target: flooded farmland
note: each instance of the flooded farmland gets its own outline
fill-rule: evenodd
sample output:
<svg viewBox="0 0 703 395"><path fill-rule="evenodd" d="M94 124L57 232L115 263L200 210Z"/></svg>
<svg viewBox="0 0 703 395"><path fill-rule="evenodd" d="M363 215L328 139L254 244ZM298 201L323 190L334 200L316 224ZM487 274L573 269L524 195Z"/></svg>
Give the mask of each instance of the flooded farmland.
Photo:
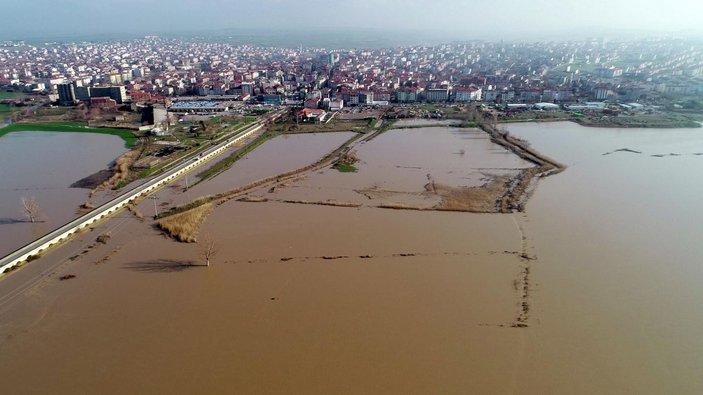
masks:
<svg viewBox="0 0 703 395"><path fill-rule="evenodd" d="M534 166L502 147L491 142L487 133L474 129L439 127L428 127L415 129L397 129L386 132L371 140L357 144L352 149L353 155L358 158L358 171L343 173L331 168L307 176L304 180L279 189L273 194L261 195L273 200L328 202L343 202L357 205L374 206L395 204L416 208L432 208L441 202L441 196L430 189L432 185L455 187L476 187L489 183L499 176L515 176L520 170Z"/></svg>
<svg viewBox="0 0 703 395"><path fill-rule="evenodd" d="M197 183L185 193L181 193L185 183L184 179L178 180L175 190L162 190L156 194L164 203L173 204L184 204L196 197L220 193L263 179L292 170L304 167L322 158L328 153L334 150L356 134L351 132L342 132L338 133L324 133L294 134L278 136L268 141L252 153L239 160L234 167L226 170L206 182ZM199 180L196 175L214 165L222 158L235 151L231 150L202 167L188 175L191 185Z"/></svg>
<svg viewBox="0 0 703 395"><path fill-rule="evenodd" d="M7 134L0 139L0 211L0 255L4 255L39 237L76 217L78 206L88 199L89 190L83 189L71 188L71 184L100 170L107 169L114 160L126 151L123 141L119 137L101 134L54 132L21 132ZM24 216L21 201L22 197L35 197L41 212L38 223L31 224Z"/></svg>
<svg viewBox="0 0 703 395"><path fill-rule="evenodd" d="M382 209L366 203L351 207L290 204L285 200L372 200L360 192L373 188L398 193L376 197L382 202L423 195L429 175L438 182L459 186L480 185L492 176L532 166L473 130L435 127L387 132L356 147L358 172L344 174L328 167L306 173L270 193L268 185L249 194L268 198L256 203L231 200L218 205L200 232L216 237L220 249L211 267L204 267L197 245L177 243L161 235L150 223L127 217L114 219L3 280L7 284L21 281L43 265L56 264L48 278L27 288L23 298L0 297L0 377L8 389L33 393L100 392L423 393L566 393L622 392L700 393L703 345L697 335L703 316L700 310L700 233L703 214L696 209L703 187L694 181L703 161L703 135L698 131L591 129L568 123L510 125L510 132L528 140L534 148L570 166L563 173L541 180L524 213L500 214ZM302 149L300 154L280 158L270 169L291 170L320 159L324 152ZM264 164L276 140L268 142L220 176L236 178L249 161ZM111 241L70 261L101 232L113 232ZM69 281L57 280L65 274L77 275Z"/></svg>

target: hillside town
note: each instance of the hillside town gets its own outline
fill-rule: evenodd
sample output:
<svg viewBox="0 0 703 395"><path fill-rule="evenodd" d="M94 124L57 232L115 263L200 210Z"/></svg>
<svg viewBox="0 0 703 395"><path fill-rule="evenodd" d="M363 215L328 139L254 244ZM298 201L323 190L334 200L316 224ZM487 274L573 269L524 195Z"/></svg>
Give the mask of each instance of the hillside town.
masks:
<svg viewBox="0 0 703 395"><path fill-rule="evenodd" d="M23 42L4 42L0 50L0 89L38 95L43 103L65 106L86 106L92 109L109 110L127 105L153 108L156 117L165 122L167 114L223 114L240 111L243 105L287 105L304 108L303 117L319 118L324 112L359 106L383 107L392 104L433 103L438 105L480 102L515 111L528 108L546 111L558 109L585 112L646 112L661 108L700 107L696 97L703 94L703 44L679 39L652 39L636 41L612 41L597 39L575 42L512 43L474 41L434 46L376 49L330 50L322 48L276 48L222 43L194 42L148 36L141 39L122 42L92 42L34 45ZM7 100L7 105L21 107L29 104L18 100Z"/></svg>

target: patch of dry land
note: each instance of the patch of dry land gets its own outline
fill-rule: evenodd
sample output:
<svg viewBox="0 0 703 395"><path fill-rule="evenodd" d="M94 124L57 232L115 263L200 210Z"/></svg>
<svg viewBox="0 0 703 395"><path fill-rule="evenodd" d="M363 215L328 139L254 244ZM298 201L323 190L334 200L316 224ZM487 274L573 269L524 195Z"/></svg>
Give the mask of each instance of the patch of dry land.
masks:
<svg viewBox="0 0 703 395"><path fill-rule="evenodd" d="M211 235L218 251L207 268L196 244L180 243L164 235L152 221L142 221L126 212L1 280L5 289L18 290L0 296L0 380L6 393L275 393L338 394L519 393L525 331L531 329L532 254L524 213L501 202L512 189L524 174L540 167L492 141L487 132L443 126L389 131L372 139L357 139L330 158L310 149L299 151L306 157L278 155L275 160L281 176L262 174L263 182L224 183L220 189L206 192L218 197L199 234ZM286 147L281 141L268 142L228 170L228 179L251 164L266 160L267 147ZM178 202L194 190L167 188L158 193L162 200ZM341 172L332 166L341 155L358 160L350 165L357 171ZM154 202L145 199L135 209L148 214ZM95 236L109 232L111 239L105 244L94 244Z"/></svg>

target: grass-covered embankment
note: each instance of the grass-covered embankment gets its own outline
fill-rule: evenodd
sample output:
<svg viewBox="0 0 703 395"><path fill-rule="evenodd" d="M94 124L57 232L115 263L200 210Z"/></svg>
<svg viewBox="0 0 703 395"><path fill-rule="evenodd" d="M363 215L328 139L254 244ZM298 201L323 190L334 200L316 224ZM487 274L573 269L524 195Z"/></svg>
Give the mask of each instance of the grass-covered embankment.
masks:
<svg viewBox="0 0 703 395"><path fill-rule="evenodd" d="M618 128L659 128L663 129L670 128L701 128L701 124L691 117L683 115L671 113L660 113L658 114L628 115L612 116L603 116L595 117L595 116L575 118L574 121L584 126L591 127Z"/></svg>
<svg viewBox="0 0 703 395"><path fill-rule="evenodd" d="M97 128L89 127L80 122L47 122L43 123L16 123L9 125L4 128L0 129L0 137L8 133L14 132L29 131L52 132L68 132L91 133L115 135L123 139L127 148L133 147L136 143L138 139L131 130L126 129L106 128Z"/></svg>

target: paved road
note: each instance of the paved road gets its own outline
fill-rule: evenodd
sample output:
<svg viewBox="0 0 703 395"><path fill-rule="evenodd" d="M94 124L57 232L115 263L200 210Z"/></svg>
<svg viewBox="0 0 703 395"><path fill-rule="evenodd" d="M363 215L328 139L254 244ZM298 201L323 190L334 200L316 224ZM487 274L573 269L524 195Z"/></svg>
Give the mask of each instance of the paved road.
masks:
<svg viewBox="0 0 703 395"><path fill-rule="evenodd" d="M108 217L118 211L133 199L144 197L171 181L186 169L191 170L207 162L215 152L222 153L235 142L263 127L266 120L260 120L236 135L231 137L219 144L199 154L195 157L188 157L166 172L124 193L99 207L17 250L0 259L0 277L4 270L13 266L17 263L26 259L27 254L34 253L38 248L42 247L42 252L49 247L43 247L50 243L57 245L91 224ZM282 110L271 115L267 119L276 118L281 115Z"/></svg>

